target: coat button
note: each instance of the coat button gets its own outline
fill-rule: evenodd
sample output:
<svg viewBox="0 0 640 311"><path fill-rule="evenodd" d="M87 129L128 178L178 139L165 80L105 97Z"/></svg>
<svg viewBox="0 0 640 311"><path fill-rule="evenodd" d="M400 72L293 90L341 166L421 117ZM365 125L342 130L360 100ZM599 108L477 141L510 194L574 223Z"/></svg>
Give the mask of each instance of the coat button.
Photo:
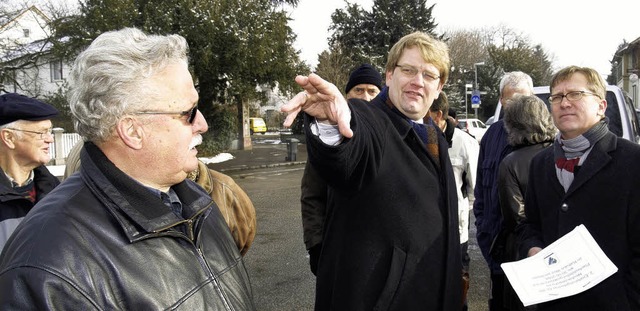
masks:
<svg viewBox="0 0 640 311"><path fill-rule="evenodd" d="M564 203L561 206L561 211L566 212L567 212L569 208L568 204Z"/></svg>

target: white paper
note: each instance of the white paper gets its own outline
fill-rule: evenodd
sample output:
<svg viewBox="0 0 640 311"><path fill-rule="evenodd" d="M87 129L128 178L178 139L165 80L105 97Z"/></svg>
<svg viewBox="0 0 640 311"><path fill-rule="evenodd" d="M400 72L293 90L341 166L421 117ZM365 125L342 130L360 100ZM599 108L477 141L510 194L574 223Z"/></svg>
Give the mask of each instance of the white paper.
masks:
<svg viewBox="0 0 640 311"><path fill-rule="evenodd" d="M522 302L526 306L553 300L577 294L587 290L596 285L615 273L618 269L604 253L584 225L580 225L535 255L516 262L503 263L501 266L511 284Z"/></svg>

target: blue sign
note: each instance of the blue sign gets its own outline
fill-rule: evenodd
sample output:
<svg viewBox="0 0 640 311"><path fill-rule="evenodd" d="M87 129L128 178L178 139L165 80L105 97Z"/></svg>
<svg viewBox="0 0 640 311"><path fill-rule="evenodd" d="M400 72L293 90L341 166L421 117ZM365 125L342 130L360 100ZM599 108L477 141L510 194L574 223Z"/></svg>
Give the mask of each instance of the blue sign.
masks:
<svg viewBox="0 0 640 311"><path fill-rule="evenodd" d="M480 95L480 91L478 90L473 90L471 98L471 103L472 108L479 108L479 106L481 102Z"/></svg>
<svg viewBox="0 0 640 311"><path fill-rule="evenodd" d="M471 98L471 103L474 104L479 104L480 102L480 96L478 95L472 95Z"/></svg>

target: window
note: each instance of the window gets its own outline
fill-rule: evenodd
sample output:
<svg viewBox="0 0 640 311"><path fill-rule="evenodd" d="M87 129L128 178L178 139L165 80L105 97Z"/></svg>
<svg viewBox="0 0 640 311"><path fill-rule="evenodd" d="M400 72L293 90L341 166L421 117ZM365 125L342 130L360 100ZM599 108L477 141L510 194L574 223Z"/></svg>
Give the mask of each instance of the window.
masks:
<svg viewBox="0 0 640 311"><path fill-rule="evenodd" d="M23 30L23 34L25 38L31 37L30 36L30 29L26 28L24 29Z"/></svg>
<svg viewBox="0 0 640 311"><path fill-rule="evenodd" d="M58 81L63 79L63 69L62 62L63 61L60 60L56 61L52 61L50 64L50 68L51 82L53 82Z"/></svg>

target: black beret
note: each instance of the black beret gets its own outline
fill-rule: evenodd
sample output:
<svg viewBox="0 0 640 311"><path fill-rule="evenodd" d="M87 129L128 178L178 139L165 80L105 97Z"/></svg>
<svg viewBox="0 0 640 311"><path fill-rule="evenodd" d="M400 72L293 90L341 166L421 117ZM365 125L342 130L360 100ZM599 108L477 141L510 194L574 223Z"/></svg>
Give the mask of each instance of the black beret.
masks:
<svg viewBox="0 0 640 311"><path fill-rule="evenodd" d="M39 100L15 93L0 94L0 125L2 125L19 120L38 121L51 119L59 114L58 110L52 106Z"/></svg>
<svg viewBox="0 0 640 311"><path fill-rule="evenodd" d="M361 84L371 84L377 86L381 91L382 87L382 77L378 71L371 65L367 64L363 64L351 73L349 79L345 88L345 93L347 93L355 86Z"/></svg>

